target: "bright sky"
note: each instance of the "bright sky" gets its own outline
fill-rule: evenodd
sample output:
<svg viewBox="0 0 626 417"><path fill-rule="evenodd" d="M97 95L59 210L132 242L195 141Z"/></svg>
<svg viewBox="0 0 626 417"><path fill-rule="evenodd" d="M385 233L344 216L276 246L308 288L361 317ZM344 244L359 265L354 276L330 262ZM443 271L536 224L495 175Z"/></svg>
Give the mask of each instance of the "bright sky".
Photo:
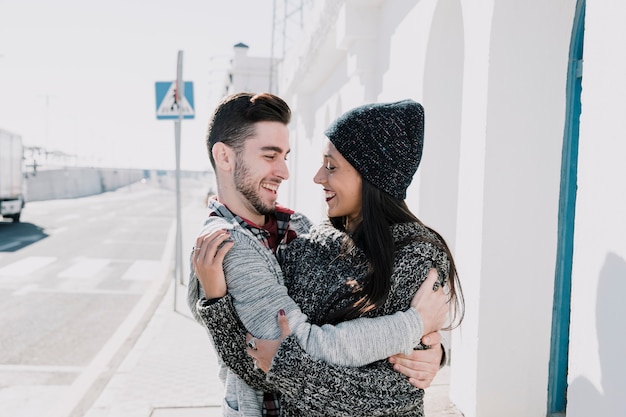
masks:
<svg viewBox="0 0 626 417"><path fill-rule="evenodd" d="M195 119L182 121L181 170L204 170L210 167L204 143L204 137L209 116L215 105L235 43L244 42L249 46L249 56L270 56L271 47L273 0L0 0L0 128L20 134L27 146L39 146L78 155L94 165L105 166L172 169L175 165L174 121L156 119L155 82L175 80L177 52L183 50L183 79L194 83Z"/></svg>

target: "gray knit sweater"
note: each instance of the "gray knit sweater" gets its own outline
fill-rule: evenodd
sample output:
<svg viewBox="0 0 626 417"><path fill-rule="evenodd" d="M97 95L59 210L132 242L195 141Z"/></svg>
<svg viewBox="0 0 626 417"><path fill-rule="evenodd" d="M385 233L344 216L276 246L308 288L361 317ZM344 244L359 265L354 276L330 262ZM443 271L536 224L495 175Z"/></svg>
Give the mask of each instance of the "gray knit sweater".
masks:
<svg viewBox="0 0 626 417"><path fill-rule="evenodd" d="M281 345L266 379L260 371L253 369L245 352L245 331L229 303L230 297L212 305L200 305L198 310L211 332L220 356L230 368L248 384L264 391L275 390L281 392L282 416L422 416L423 391L413 387L383 359L359 368L334 365L321 361L310 353L296 333L289 337ZM349 256L340 256L340 242L344 235L327 222L311 230L310 236L302 236L291 243L285 254L283 269L289 294L313 324L324 325L329 313L354 301L346 281L350 279L361 281L365 275L366 264L364 255L358 250ZM438 240L425 228L417 224L395 225L392 230L397 247L391 291L385 305L366 315L373 317L387 315L408 309L411 298L432 267L437 268L443 280L447 277L449 268L447 256L432 244L419 239ZM328 341L318 348L327 351L329 357L341 356L345 346ZM347 349L358 352L366 350L360 341ZM373 344L385 344L385 339L374 339ZM371 333L378 333L371 327Z"/></svg>

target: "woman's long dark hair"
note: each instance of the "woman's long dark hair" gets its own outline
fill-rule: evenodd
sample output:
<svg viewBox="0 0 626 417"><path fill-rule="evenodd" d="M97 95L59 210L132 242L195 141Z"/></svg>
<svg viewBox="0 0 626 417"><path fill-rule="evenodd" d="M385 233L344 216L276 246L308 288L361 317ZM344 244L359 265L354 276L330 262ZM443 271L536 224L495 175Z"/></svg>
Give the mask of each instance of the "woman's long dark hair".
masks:
<svg viewBox="0 0 626 417"><path fill-rule="evenodd" d="M383 305L387 298L391 287L391 280L396 248L390 227L395 224L416 222L424 226L435 235L438 239L419 238L436 246L447 254L450 264L449 276L446 285L450 290L448 297L453 307L450 323L446 330L457 327L463 319L464 311L464 304L462 292L453 258L450 250L441 235L421 222L409 209L404 200L397 199L373 186L370 182L362 178L362 219L352 235L352 239L346 238L343 243L343 253L349 253L353 246L360 248L364 253L368 261L368 271L362 286L357 288L359 297L357 301L349 306L332 314L329 318L332 324L362 316L365 312L375 309ZM330 217L330 221L337 229L345 231L347 217Z"/></svg>

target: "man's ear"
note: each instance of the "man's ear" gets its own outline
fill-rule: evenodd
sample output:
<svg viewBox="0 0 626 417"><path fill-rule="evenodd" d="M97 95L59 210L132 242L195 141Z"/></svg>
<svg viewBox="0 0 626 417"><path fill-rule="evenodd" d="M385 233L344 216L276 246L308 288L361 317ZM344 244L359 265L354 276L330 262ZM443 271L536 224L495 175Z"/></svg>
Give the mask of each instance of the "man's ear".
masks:
<svg viewBox="0 0 626 417"><path fill-rule="evenodd" d="M216 166L216 167L224 171L230 171L234 167L235 159L235 154L232 148L221 142L213 144L212 153Z"/></svg>

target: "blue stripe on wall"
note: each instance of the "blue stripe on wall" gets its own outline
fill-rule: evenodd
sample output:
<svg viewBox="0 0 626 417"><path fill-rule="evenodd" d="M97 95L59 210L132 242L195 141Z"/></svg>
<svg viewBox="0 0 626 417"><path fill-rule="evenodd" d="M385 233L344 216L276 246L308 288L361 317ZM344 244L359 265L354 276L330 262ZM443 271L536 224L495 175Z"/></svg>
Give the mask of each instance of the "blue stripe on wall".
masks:
<svg viewBox="0 0 626 417"><path fill-rule="evenodd" d="M579 130L579 122L581 110L582 73L585 5L585 0L578 0L572 32L567 80L567 109L562 154L561 181L559 203L557 258L555 274L555 285L552 324L552 330L548 387L548 416L564 415L567 403L567 383L568 361L569 329L571 298L571 280L577 184L577 173Z"/></svg>

